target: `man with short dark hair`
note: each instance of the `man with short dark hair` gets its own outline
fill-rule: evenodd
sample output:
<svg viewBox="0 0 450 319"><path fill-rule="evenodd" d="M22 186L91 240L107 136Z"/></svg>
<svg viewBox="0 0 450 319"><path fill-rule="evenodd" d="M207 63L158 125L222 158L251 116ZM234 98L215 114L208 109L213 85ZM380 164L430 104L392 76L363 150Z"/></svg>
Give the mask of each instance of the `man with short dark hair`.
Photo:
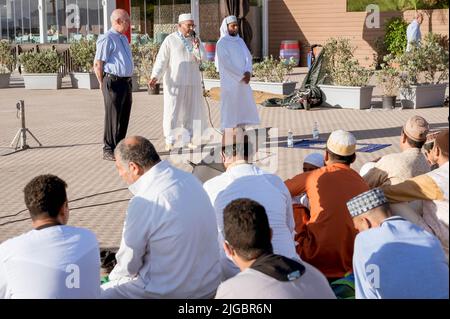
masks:
<svg viewBox="0 0 450 319"><path fill-rule="evenodd" d="M292 196L306 193L310 203L310 219L299 227L300 231L296 236L297 246L297 251L302 259L316 267L328 278L330 282L343 277L352 269L353 244L356 233L345 203L353 197L369 189L367 183L349 166L356 160L356 140L353 134L342 130L338 130L331 133L326 145L325 160L326 166L312 171L300 174L285 182Z"/></svg>
<svg viewBox="0 0 450 319"><path fill-rule="evenodd" d="M222 160L226 169L224 173L209 180L203 186L206 191L215 210L219 234L219 244L222 248L223 238L223 209L234 199L245 197L255 200L265 207L273 233L272 242L274 252L289 258L300 260L295 250L294 233L294 222L291 197L288 190L281 179L277 176L264 171L249 162L253 151L253 145L242 128L225 129L222 144ZM230 278L240 271L229 259L221 248L221 264L224 278Z"/></svg>
<svg viewBox="0 0 450 319"><path fill-rule="evenodd" d="M316 269L309 264L278 255L273 253L271 238L272 234L265 208L257 202L249 199L236 199L226 206L223 213L224 219L224 230L225 240L223 245L226 252L241 271L238 275L222 283L219 287L215 299L319 299L336 299L324 276Z"/></svg>
<svg viewBox="0 0 450 319"><path fill-rule="evenodd" d="M109 275L110 282L102 285L102 297L115 299L130 298L212 298L220 282L221 272L219 261L219 249L217 241L217 228L213 209L207 195L199 182L193 175L172 167L167 161L161 161L152 143L143 137L133 136L122 140L115 150L117 172L127 184L134 197L130 200L127 211L119 250L116 255L117 264Z"/></svg>
<svg viewBox="0 0 450 319"><path fill-rule="evenodd" d="M449 271L443 251L437 238L419 227L399 216L392 216L388 202L381 188L376 188L352 198L347 204L355 226L359 233L356 238L353 259L353 269L355 277L356 299L409 299L426 298L435 299L439 298L448 299L449 295Z"/></svg>
<svg viewBox="0 0 450 319"><path fill-rule="evenodd" d="M57 298L97 298L100 294L100 257L98 243L95 235L89 230L66 225L69 218L69 212L66 191L67 184L57 176L51 175L41 175L34 178L24 187L24 199L31 216L33 230L4 242L0 246L0 298L33 298L42 299Z"/></svg>

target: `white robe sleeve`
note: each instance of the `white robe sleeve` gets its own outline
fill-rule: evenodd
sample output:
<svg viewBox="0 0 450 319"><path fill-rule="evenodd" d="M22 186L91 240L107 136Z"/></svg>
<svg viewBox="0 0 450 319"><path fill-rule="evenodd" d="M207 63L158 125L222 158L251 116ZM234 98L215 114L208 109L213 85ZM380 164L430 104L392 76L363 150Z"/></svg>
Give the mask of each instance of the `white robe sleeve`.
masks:
<svg viewBox="0 0 450 319"><path fill-rule="evenodd" d="M238 77L243 78L244 74L231 62L232 58L229 54L227 49L224 47L224 43L223 42L217 45L217 56L219 60L218 65L219 63L219 70L226 71Z"/></svg>
<svg viewBox="0 0 450 319"><path fill-rule="evenodd" d="M246 53L247 58L246 61L245 71L248 72L252 73L253 71L253 58L250 51L248 49L244 41L241 38L241 44L243 47Z"/></svg>
<svg viewBox="0 0 450 319"><path fill-rule="evenodd" d="M4 299L8 296L6 296L7 288L6 274L2 265L0 265L0 299Z"/></svg>
<svg viewBox="0 0 450 319"><path fill-rule="evenodd" d="M149 209L149 202L139 197L135 197L130 201L124 226L120 248L116 255L117 263L113 270L109 276L110 280L116 280L123 277L128 277L132 278L136 276L143 265L146 248L148 241L148 231L149 227L146 226L149 222L148 214L146 213Z"/></svg>
<svg viewBox="0 0 450 319"><path fill-rule="evenodd" d="M170 37L167 37L163 42L157 56L152 72L152 78L156 78L160 82L165 73L170 62L170 50L169 45Z"/></svg>

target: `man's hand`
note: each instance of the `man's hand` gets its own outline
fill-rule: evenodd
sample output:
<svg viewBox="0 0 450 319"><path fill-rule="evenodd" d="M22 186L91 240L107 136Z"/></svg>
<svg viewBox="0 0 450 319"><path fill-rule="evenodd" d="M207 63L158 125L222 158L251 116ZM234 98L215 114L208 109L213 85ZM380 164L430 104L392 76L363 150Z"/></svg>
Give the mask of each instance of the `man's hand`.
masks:
<svg viewBox="0 0 450 319"><path fill-rule="evenodd" d="M246 72L245 74L244 72L244 76L241 81L242 81L246 84L249 84L251 78L251 74L250 72Z"/></svg>
<svg viewBox="0 0 450 319"><path fill-rule="evenodd" d="M157 81L157 79L156 78L152 78L148 83L148 86L151 88L155 88Z"/></svg>
<svg viewBox="0 0 450 319"><path fill-rule="evenodd" d="M200 45L200 42L198 38L196 36L194 39L193 37L193 41L192 44L193 42L193 47L196 49L198 49Z"/></svg>

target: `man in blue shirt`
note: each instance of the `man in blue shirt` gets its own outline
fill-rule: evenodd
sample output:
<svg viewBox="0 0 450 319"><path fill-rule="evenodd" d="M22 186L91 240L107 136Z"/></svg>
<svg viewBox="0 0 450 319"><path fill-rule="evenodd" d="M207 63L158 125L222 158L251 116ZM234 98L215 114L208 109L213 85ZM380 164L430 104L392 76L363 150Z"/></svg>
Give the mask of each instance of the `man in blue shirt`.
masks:
<svg viewBox="0 0 450 319"><path fill-rule="evenodd" d="M449 269L439 240L433 235L399 216L391 216L390 208L384 193L380 188L376 188L355 197L346 204L352 217L356 229L360 232L355 239L353 262L353 270L355 278L356 299L410 299L414 298L449 299Z"/></svg>
<svg viewBox="0 0 450 319"><path fill-rule="evenodd" d="M114 150L117 144L126 136L132 104L132 84L131 77L133 73L133 63L131 50L126 36L124 35L129 28L130 22L130 18L127 12L122 9L115 9L111 15L111 29L98 39L94 65L94 69L103 94L105 106L105 121L104 136L103 159L108 160L115 160L114 155Z"/></svg>
<svg viewBox="0 0 450 319"><path fill-rule="evenodd" d="M415 18L408 26L407 29L407 46L406 51L409 51L411 48L411 43L419 44L421 40L421 36L420 25L422 24L423 20L423 14L421 13L416 13Z"/></svg>

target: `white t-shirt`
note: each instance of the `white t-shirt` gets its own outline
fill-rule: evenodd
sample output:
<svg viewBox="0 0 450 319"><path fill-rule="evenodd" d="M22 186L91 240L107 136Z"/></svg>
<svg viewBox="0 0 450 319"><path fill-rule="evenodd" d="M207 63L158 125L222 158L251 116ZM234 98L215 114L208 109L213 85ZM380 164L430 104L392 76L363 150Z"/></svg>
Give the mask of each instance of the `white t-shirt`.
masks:
<svg viewBox="0 0 450 319"><path fill-rule="evenodd" d="M7 299L13 298L26 299L44 299L93 298L98 298L100 294L100 260L98 243L95 235L89 230L70 226L60 225L37 230L33 230L4 242L0 246L0 298Z"/></svg>

